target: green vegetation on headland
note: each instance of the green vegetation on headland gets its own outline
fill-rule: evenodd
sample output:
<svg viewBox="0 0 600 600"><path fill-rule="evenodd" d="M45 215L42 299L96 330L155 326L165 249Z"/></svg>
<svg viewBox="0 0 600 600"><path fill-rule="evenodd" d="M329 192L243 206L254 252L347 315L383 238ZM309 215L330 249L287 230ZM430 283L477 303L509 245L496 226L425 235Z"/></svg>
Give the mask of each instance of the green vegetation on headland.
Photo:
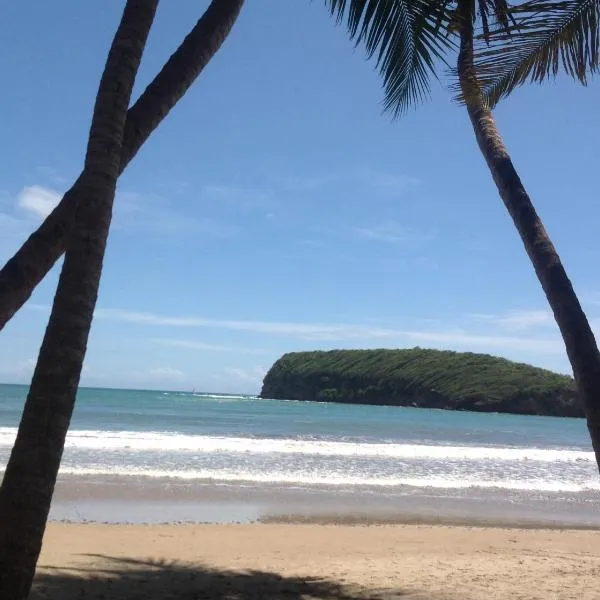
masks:
<svg viewBox="0 0 600 600"><path fill-rule="evenodd" d="M261 397L265 398L401 406L556 416L584 416L573 379L550 371L488 355L414 348L401 350L340 350L287 353L275 362L264 378Z"/></svg>

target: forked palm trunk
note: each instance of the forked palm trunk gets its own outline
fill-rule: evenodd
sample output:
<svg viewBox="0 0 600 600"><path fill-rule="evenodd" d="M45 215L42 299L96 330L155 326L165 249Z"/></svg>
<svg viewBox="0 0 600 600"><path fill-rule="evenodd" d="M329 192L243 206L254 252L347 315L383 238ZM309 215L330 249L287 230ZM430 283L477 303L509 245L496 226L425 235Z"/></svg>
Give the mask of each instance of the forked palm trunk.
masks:
<svg viewBox="0 0 600 600"><path fill-rule="evenodd" d="M471 0L462 0L460 4L461 18L461 40L457 66L462 93L478 144L498 189L500 195L514 223L541 284L560 330L585 412L597 463L600 470L600 356L594 335L557 252L520 179L499 133L492 115L484 99L479 86L473 56L473 24Z"/></svg>
<svg viewBox="0 0 600 600"><path fill-rule="evenodd" d="M120 163L120 173L134 157L146 140L183 96L226 39L242 8L245 0L213 0L206 11L176 51L128 112ZM55 209L0 271L0 330L28 299L35 288L65 251L65 239L70 226L74 205L85 198L86 176L83 172Z"/></svg>
<svg viewBox="0 0 600 600"><path fill-rule="evenodd" d="M74 222L50 317L15 442L0 489L0 595L3 600L24 600L28 595L33 580L66 436L72 413L96 301L118 174L126 115L132 89L148 34L154 18L158 0L128 0L118 29L112 44L96 98L85 162L84 202L78 203Z"/></svg>

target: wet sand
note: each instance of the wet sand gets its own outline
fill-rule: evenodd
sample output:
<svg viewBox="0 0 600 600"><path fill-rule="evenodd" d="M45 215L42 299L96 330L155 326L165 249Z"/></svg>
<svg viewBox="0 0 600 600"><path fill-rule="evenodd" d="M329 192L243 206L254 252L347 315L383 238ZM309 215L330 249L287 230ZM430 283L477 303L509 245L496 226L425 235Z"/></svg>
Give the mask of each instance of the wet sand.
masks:
<svg viewBox="0 0 600 600"><path fill-rule="evenodd" d="M407 487L392 490L328 487L298 487L261 484L232 485L148 478L79 476L63 477L59 478L53 501L50 519L57 521L144 524L155 524L177 522L218 523L284 522L349 523L392 523L471 524L513 527L539 527L600 528L600 493L537 493L495 489L477 489L451 490Z"/></svg>

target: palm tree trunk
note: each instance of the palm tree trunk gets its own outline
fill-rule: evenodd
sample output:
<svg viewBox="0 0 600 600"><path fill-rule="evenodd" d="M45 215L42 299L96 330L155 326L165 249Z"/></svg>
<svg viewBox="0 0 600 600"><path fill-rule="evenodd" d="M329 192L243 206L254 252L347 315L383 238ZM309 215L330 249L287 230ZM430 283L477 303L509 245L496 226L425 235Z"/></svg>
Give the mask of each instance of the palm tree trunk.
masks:
<svg viewBox="0 0 600 600"><path fill-rule="evenodd" d="M25 600L30 590L41 545L66 436L72 413L96 301L118 174L126 115L135 78L159 0L128 0L118 29L112 44L96 98L85 161L85 202L77 203L73 229L68 238L68 246L51 313L17 435L0 490L0 589L3 600Z"/></svg>
<svg viewBox="0 0 600 600"><path fill-rule="evenodd" d="M485 102L478 83L473 57L473 24L471 0L463 0L460 4L461 16L461 40L457 66L462 93L478 144L498 189L500 195L514 223L544 291L562 335L578 389L585 411L589 430L597 462L600 470L600 356L594 335L557 252L520 179L499 133L491 112Z"/></svg>
<svg viewBox="0 0 600 600"><path fill-rule="evenodd" d="M224 42L240 12L245 0L213 0L206 11L179 47L128 112L120 163L120 174L134 157L147 139L187 91ZM28 299L35 288L64 252L66 235L70 227L74 206L84 198L86 184L84 171L49 216L6 264L0 272L0 331Z"/></svg>

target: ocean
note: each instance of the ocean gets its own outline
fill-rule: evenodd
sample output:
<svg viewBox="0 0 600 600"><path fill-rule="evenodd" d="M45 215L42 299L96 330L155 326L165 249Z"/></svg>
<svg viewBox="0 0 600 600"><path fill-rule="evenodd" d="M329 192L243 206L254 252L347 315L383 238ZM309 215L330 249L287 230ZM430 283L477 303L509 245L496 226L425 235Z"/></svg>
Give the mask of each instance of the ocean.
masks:
<svg viewBox="0 0 600 600"><path fill-rule="evenodd" d="M294 513L317 513L354 514L376 507L389 518L398 515L465 518L476 513L491 519L544 520L596 525L600 482L584 419L559 418L261 399L250 396L159 391L80 389L58 480L56 518L94 519L93 504L130 500L139 508L141 500L159 505L149 522L164 514L166 504L187 506L178 513L182 520L194 520L194 504L231 503L232 519L222 515L212 520L243 520ZM27 390L26 386L0 385L0 469L6 465ZM118 514L138 514L131 505L129 513L121 506ZM242 507L252 505L251 517Z"/></svg>

